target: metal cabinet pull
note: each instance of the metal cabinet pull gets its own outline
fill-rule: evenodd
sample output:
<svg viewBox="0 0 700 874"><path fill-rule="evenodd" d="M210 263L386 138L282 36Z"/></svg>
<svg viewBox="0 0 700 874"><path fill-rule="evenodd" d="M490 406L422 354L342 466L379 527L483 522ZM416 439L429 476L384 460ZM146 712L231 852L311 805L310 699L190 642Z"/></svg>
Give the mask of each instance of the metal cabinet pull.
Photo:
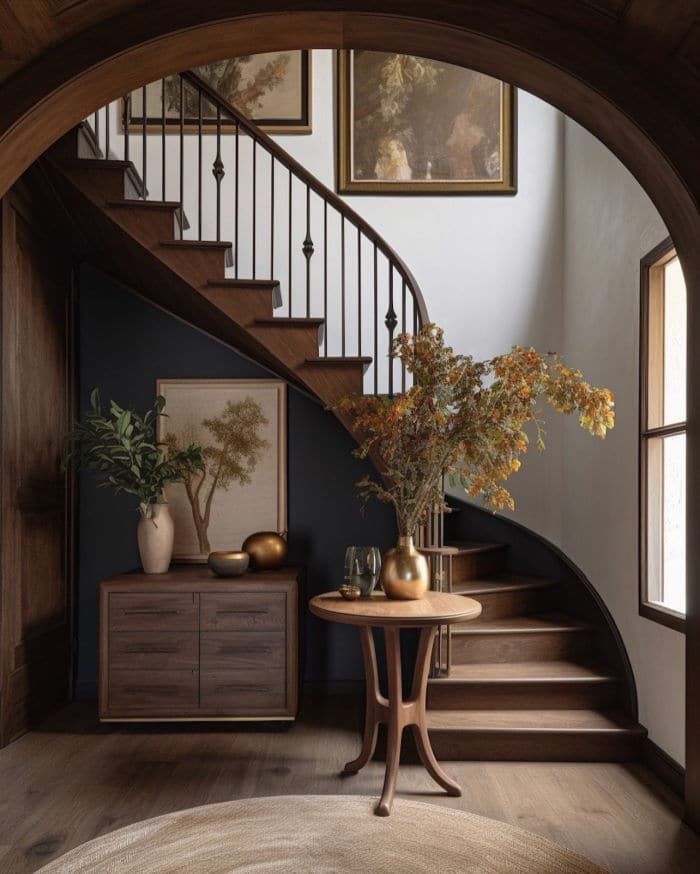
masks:
<svg viewBox="0 0 700 874"><path fill-rule="evenodd" d="M220 609L216 611L216 615L238 614L236 615L260 615L270 613L266 607L262 609Z"/></svg>
<svg viewBox="0 0 700 874"><path fill-rule="evenodd" d="M245 692L268 693L270 692L270 688L266 686L233 685L222 685L216 687L217 692L222 691Z"/></svg>
<svg viewBox="0 0 700 874"><path fill-rule="evenodd" d="M124 610L124 615L176 615L180 612L177 610L163 610L155 608L157 609Z"/></svg>
<svg viewBox="0 0 700 874"><path fill-rule="evenodd" d="M272 647L268 646L247 646L243 645L237 646L230 646L222 645L219 650L219 653L225 655L233 655L241 653L251 653L272 654Z"/></svg>
<svg viewBox="0 0 700 874"><path fill-rule="evenodd" d="M148 646L140 645L135 645L137 646L126 647L125 652L131 654L176 654L178 651L177 647L161 648L149 648Z"/></svg>

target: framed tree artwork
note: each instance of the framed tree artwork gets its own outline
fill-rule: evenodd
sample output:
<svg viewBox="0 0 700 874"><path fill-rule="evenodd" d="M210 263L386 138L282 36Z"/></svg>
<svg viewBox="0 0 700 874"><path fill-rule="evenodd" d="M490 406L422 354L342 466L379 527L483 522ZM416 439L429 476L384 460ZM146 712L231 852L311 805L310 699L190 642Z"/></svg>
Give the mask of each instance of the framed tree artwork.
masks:
<svg viewBox="0 0 700 874"><path fill-rule="evenodd" d="M250 55L222 60L193 68L194 72L221 96L268 133L311 133L311 50L291 50ZM168 77L134 91L124 103L124 125L134 132L141 132L144 122L144 92L146 107L146 128L155 131L180 133L180 86L178 77ZM184 89L184 130L191 132L198 130L199 107L197 97L192 90ZM217 124L216 109L204 99L202 109L204 115L203 132L215 132ZM229 118L221 118L223 130L232 123Z"/></svg>
<svg viewBox="0 0 700 874"><path fill-rule="evenodd" d="M416 56L359 50L340 50L338 54L338 191L350 194L516 194L516 94L513 86L473 70Z"/></svg>
<svg viewBox="0 0 700 874"><path fill-rule="evenodd" d="M257 531L286 532L287 526L286 384L278 380L176 380L164 379L157 382L157 392L166 399L167 416L160 418L158 440L174 448L195 443L201 446L205 467L189 476L183 483L173 484L165 490L175 525L174 560L205 561L209 553L216 550L237 550L248 535Z"/></svg>

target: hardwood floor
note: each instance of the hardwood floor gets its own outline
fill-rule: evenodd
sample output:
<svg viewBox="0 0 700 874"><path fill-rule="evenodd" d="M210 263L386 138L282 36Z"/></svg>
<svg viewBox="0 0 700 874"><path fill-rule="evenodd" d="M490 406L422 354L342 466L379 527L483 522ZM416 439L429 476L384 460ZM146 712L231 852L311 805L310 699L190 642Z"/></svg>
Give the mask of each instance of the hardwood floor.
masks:
<svg viewBox="0 0 700 874"><path fill-rule="evenodd" d="M34 871L58 855L94 837L136 821L179 809L236 798L291 794L363 794L379 797L384 767L373 760L356 777L340 778L341 766L359 752L360 701L337 698L307 702L299 722L287 731L135 727L121 729L96 725L94 705L73 704L40 729L29 733L0 753L0 869L7 874ZM462 784L463 798L451 798L439 792L421 765L401 765L396 795L450 806L519 825L583 854L617 874L659 874L697 871L700 838L680 823L680 802L641 765L569 763L449 762L444 769Z"/></svg>

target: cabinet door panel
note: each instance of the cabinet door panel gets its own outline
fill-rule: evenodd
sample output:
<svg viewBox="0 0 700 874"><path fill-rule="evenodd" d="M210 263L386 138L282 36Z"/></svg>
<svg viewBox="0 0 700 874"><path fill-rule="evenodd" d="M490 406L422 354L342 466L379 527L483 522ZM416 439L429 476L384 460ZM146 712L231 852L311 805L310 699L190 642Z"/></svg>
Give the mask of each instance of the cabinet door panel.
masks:
<svg viewBox="0 0 700 874"><path fill-rule="evenodd" d="M136 670L140 669L159 670L196 669L198 665L199 636L197 632L163 632L139 631L137 632L113 632L110 636L110 649L109 658L112 669L121 670Z"/></svg>
<svg viewBox="0 0 700 874"><path fill-rule="evenodd" d="M109 625L111 631L156 631L165 630L198 631L197 595L190 593L133 593L115 592L109 594Z"/></svg>
<svg viewBox="0 0 700 874"><path fill-rule="evenodd" d="M258 630L284 630L286 622L286 595L280 592L264 593L237 592L233 593L206 593L201 595L201 630L235 631Z"/></svg>
<svg viewBox="0 0 700 874"><path fill-rule="evenodd" d="M198 706L199 676L197 671L111 670L109 674L109 711L130 712L141 711L145 715L175 713L185 715L197 715L192 713Z"/></svg>
<svg viewBox="0 0 700 874"><path fill-rule="evenodd" d="M284 632L201 632L201 666L203 671L224 671L250 668L254 669L284 668L286 663L286 637Z"/></svg>
<svg viewBox="0 0 700 874"><path fill-rule="evenodd" d="M242 671L202 671L201 676L200 702L203 709L216 709L234 714L257 710L272 710L284 708L286 703L285 675L284 671L274 670L246 670Z"/></svg>

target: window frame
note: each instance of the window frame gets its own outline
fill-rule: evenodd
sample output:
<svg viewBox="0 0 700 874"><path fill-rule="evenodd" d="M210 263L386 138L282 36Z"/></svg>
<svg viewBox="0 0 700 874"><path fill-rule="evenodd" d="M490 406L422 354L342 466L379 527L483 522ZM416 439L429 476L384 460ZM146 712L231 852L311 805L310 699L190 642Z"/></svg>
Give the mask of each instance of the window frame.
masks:
<svg viewBox="0 0 700 874"><path fill-rule="evenodd" d="M650 440L656 437L668 437L678 434L687 434L687 417L684 422L648 428L649 399L649 328L650 296L663 273L664 266L678 256L672 240L669 236L642 258L640 263L639 404L638 451L639 497L639 615L685 634L686 616L662 605L650 602L648 598L648 448Z"/></svg>

